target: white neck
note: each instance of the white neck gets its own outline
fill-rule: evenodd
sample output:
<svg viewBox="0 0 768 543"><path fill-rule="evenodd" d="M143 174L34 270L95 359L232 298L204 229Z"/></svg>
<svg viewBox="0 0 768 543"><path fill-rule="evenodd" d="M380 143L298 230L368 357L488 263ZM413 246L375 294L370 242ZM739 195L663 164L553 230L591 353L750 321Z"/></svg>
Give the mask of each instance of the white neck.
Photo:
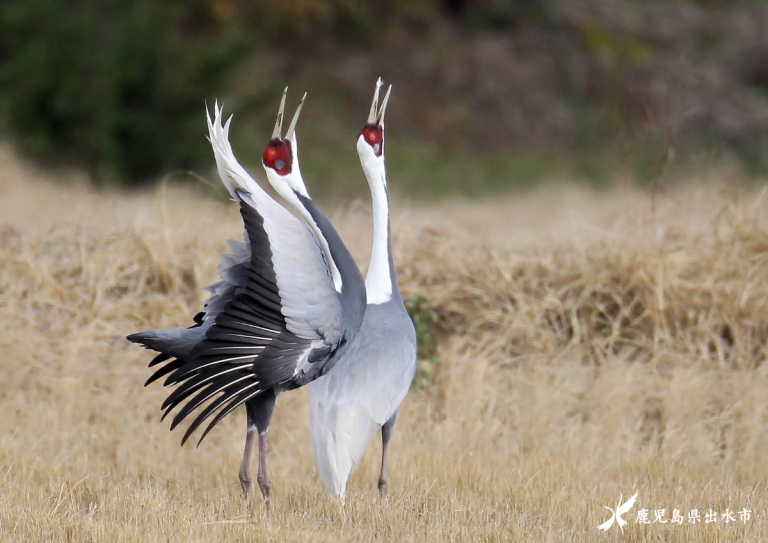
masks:
<svg viewBox="0 0 768 543"><path fill-rule="evenodd" d="M370 262L365 282L367 299L368 304L381 304L391 300L393 291L392 272L390 265L389 208L386 186L386 174L383 155L377 158L370 147L361 137L358 141L358 151L363 169L369 184L372 197L373 219L373 242Z"/></svg>

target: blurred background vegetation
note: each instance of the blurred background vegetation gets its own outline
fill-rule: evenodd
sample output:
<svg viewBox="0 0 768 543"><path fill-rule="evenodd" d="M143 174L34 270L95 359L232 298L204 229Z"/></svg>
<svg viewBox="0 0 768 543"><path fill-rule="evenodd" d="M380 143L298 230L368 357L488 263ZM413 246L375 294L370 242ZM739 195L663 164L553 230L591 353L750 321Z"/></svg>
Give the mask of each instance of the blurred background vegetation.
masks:
<svg viewBox="0 0 768 543"><path fill-rule="evenodd" d="M739 165L747 175L762 175L768 167L768 5L763 1L541 0L282 0L27 0L0 4L0 135L27 156L50 166L87 169L95 183L147 184L179 170L191 170L208 177L213 163L205 136L204 105L218 98L236 118L231 139L237 155L260 174L260 155L270 133L281 89L290 84L289 109L305 89L310 93L300 126L302 167L314 192L362 194L368 189L361 179L353 142L365 119L375 79L380 75L395 87L388 115L387 159L390 173L400 191L413 195L477 194L554 178L574 178L596 183L627 173L642 184L725 162Z"/></svg>

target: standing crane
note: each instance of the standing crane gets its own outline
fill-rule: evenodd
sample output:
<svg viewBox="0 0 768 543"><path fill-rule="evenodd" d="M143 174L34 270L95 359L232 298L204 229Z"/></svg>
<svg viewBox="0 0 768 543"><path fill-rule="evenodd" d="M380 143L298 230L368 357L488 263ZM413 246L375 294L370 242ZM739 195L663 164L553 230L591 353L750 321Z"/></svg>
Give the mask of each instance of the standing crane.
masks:
<svg viewBox="0 0 768 543"><path fill-rule="evenodd" d="M165 386L177 386L162 405L164 419L177 405L182 407L172 420L171 430L201 407L182 439L182 445L203 422L213 417L200 438L198 445L218 422L240 405L245 404L247 419L247 435L239 479L252 504L250 467L256 433L259 439L259 464L257 481L268 508L271 496L267 465L267 434L277 395L307 384L329 371L351 346L361 325L366 306L366 293L362 274L335 229L310 199L300 172L295 128L304 100L299 105L284 139L281 135L286 96L284 92L273 134L262 157L269 182L304 221L300 220L269 196L236 160L228 140L231 118L222 126L222 111L216 104L214 120L208 116L209 135L220 179L239 206L245 227L244 242L228 241L232 253L223 255L219 268L220 280L207 288L212 293L191 328L174 328L131 334L128 339L160 353L149 365L164 364L147 380L148 384L166 375Z"/></svg>
<svg viewBox="0 0 768 543"><path fill-rule="evenodd" d="M310 428L314 455L324 484L331 495L343 501L349 476L359 463L370 441L380 428L382 438L382 457L378 489L383 498L386 494L388 479L388 465L389 444L398 409L409 389L416 371L417 342L413 324L405 307L399 290L392 256L386 172L384 161L384 117L390 93L391 85L377 112L379 92L382 82L378 79L368 119L357 140L357 151L371 191L373 214L373 241L370 263L365 282L367 302L363 323L353 343L332 371L311 384L310 403Z"/></svg>

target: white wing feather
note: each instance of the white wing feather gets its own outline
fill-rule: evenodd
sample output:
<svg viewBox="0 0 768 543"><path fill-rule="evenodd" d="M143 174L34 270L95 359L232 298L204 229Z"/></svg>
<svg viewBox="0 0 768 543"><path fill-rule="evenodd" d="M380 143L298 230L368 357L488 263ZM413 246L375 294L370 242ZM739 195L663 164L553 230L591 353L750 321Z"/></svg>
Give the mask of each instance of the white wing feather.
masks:
<svg viewBox="0 0 768 543"><path fill-rule="evenodd" d="M240 189L249 193L252 199L244 199L257 210L262 217L272 250L272 261L282 306L281 311L285 317L287 328L298 337L313 340L322 340L332 345L341 337L341 307L326 260L314 234L306 225L268 195L238 162L233 153L228 138L231 117L222 125L222 111L216 103L214 120L208 115L209 138L213 148L219 175L232 196L240 201L235 189Z"/></svg>

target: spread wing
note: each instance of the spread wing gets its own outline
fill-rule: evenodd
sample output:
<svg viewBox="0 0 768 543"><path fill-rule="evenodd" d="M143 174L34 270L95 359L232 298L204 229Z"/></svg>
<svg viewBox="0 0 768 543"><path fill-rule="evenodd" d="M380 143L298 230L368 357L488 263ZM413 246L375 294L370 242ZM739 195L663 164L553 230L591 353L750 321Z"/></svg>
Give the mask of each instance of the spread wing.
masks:
<svg viewBox="0 0 768 543"><path fill-rule="evenodd" d="M220 280L205 288L212 294L202 309L194 318L195 324L187 329L181 327L149 331L129 335L126 339L161 353L150 362L149 367L165 364L146 381L145 386L182 367L192 351L204 338L207 330L234 295L237 290L246 286L251 254L250 243L246 232L244 242L227 240L232 253L222 254L219 266Z"/></svg>
<svg viewBox="0 0 768 543"><path fill-rule="evenodd" d="M300 386L321 375L325 366L335 353L357 331L345 329L339 296L335 289L327 258L313 232L303 223L265 193L235 159L228 141L229 121L222 127L221 112L217 107L214 121L209 120L209 134L221 179L240 206L250 248L250 259L242 264L243 278L216 301L214 320L206 330L204 339L197 344L181 366L170 373L164 384L178 386L162 405L166 415L176 407L184 404L173 420L172 429L193 412L205 405L192 422L183 439L182 444L206 420L213 417L200 440L225 416L241 404L268 389L286 390Z"/></svg>
<svg viewBox="0 0 768 543"><path fill-rule="evenodd" d="M323 328L323 333L332 332L328 327L335 324L337 329L341 314L339 296L335 289L328 261L332 257L322 250L314 233L301 221L270 197L253 179L238 162L233 153L228 138L230 119L222 127L221 120L221 110L217 107L214 121L208 118L209 136L214 152L219 175L235 200L241 202L245 199L250 206L245 211L254 217L254 211L264 223L255 230L263 230L267 237L278 288L284 303L284 313L289 329L300 336L309 339L316 339L315 328ZM246 233L252 240L252 235L246 222ZM257 254L252 248L251 255Z"/></svg>

